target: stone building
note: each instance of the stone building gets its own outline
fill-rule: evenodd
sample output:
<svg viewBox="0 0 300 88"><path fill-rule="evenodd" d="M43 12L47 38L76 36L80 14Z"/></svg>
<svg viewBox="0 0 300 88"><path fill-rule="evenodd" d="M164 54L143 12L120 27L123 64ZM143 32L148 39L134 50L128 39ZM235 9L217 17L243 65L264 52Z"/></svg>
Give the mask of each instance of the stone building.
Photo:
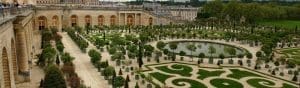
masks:
<svg viewBox="0 0 300 88"><path fill-rule="evenodd" d="M16 84L30 81L31 73L31 67L33 63L33 59L37 58L36 55L40 53L41 41L41 30L45 28L54 27L60 29L77 25L83 27L85 26L104 25L110 26L111 25L164 25L177 22L174 19L169 17L158 15L150 11L145 10L142 6L128 6L124 5L102 6L92 6L94 5L98 5L98 0L0 0L4 3L18 3L22 6L16 7L5 7L0 10L0 88L16 88ZM61 5L61 3L66 3L72 5ZM179 13L170 11L175 15Z"/></svg>

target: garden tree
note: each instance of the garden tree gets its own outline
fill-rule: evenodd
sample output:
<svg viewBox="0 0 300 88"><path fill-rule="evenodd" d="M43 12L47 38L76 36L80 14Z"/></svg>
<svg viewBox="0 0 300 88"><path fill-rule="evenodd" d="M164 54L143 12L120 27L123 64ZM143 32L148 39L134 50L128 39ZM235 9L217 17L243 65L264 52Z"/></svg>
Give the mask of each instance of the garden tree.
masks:
<svg viewBox="0 0 300 88"><path fill-rule="evenodd" d="M46 47L42 52L41 56L38 61L38 64L42 66L43 66L47 63L46 62L49 64L50 64L54 61L53 58L54 58L56 54L56 50L50 46L51 47Z"/></svg>
<svg viewBox="0 0 300 88"><path fill-rule="evenodd" d="M117 76L114 80L113 78L114 82L114 85L113 83L114 87L119 88L120 88L124 85L125 79L121 76Z"/></svg>
<svg viewBox="0 0 300 88"><path fill-rule="evenodd" d="M139 67L140 69L142 67L143 63L142 56L143 58L143 48L141 43L139 41L139 52L137 60Z"/></svg>
<svg viewBox="0 0 300 88"><path fill-rule="evenodd" d="M210 45L208 49L209 49L209 52L207 52L211 54L211 58L212 58L212 54L216 53L216 48Z"/></svg>
<svg viewBox="0 0 300 88"><path fill-rule="evenodd" d="M158 44L155 46L159 49L163 49L166 45L164 42L160 41L156 43Z"/></svg>
<svg viewBox="0 0 300 88"><path fill-rule="evenodd" d="M185 56L186 54L186 52L182 51L180 51L179 54L181 56Z"/></svg>
<svg viewBox="0 0 300 88"><path fill-rule="evenodd" d="M118 75L123 75L121 68L120 67Z"/></svg>
<svg viewBox="0 0 300 88"><path fill-rule="evenodd" d="M223 11L223 14L227 14L231 19L232 17L235 21L239 20L239 19L241 16L241 10L239 10L241 7L240 3L236 0L231 0L226 6Z"/></svg>
<svg viewBox="0 0 300 88"><path fill-rule="evenodd" d="M137 45L131 44L129 45L127 45L126 49L130 52L134 53L135 52L137 51Z"/></svg>
<svg viewBox="0 0 300 88"><path fill-rule="evenodd" d="M72 62L75 58L71 56L70 55L70 54L66 52L61 55L61 59L65 65L66 62L67 63L68 63Z"/></svg>
<svg viewBox="0 0 300 88"><path fill-rule="evenodd" d="M204 57L205 59L205 55L202 51L198 56L198 58L202 59L202 61Z"/></svg>
<svg viewBox="0 0 300 88"><path fill-rule="evenodd" d="M104 47L108 42L103 39L99 38L96 38L95 45L98 47Z"/></svg>
<svg viewBox="0 0 300 88"><path fill-rule="evenodd" d="M170 43L169 44L169 48L174 51L172 52L175 53L174 50L178 49L177 48L177 46L178 44L174 42Z"/></svg>
<svg viewBox="0 0 300 88"><path fill-rule="evenodd" d="M186 47L191 53L190 53L192 61L193 61L193 57L192 54L197 48L194 44L188 44Z"/></svg>
<svg viewBox="0 0 300 88"><path fill-rule="evenodd" d="M65 80L62 73L57 66L53 65L49 65L47 68L46 72L45 79L43 86L43 88L67 88L67 86L65 82Z"/></svg>
<svg viewBox="0 0 300 88"><path fill-rule="evenodd" d="M112 77L111 84L113 84L112 87L115 88L115 84L114 86L115 83L115 80L114 80L116 77L116 73L114 69Z"/></svg>
<svg viewBox="0 0 300 88"><path fill-rule="evenodd" d="M139 88L138 82L136 82L135 88Z"/></svg>
<svg viewBox="0 0 300 88"><path fill-rule="evenodd" d="M130 79L128 74L126 77L126 81L129 82L130 82Z"/></svg>
<svg viewBox="0 0 300 88"><path fill-rule="evenodd" d="M220 55L219 53L219 58L222 59L226 58L225 57L225 56L222 52Z"/></svg>
<svg viewBox="0 0 300 88"><path fill-rule="evenodd" d="M104 77L111 78L109 77L113 75L115 71L114 67L110 66L109 66L105 68L104 71L104 76L106 76Z"/></svg>
<svg viewBox="0 0 300 88"><path fill-rule="evenodd" d="M231 47L226 47L225 50L230 56L232 60L232 58L235 54L236 56L236 49Z"/></svg>
<svg viewBox="0 0 300 88"><path fill-rule="evenodd" d="M275 66L279 66L280 65L279 61L275 61L274 64Z"/></svg>
<svg viewBox="0 0 300 88"><path fill-rule="evenodd" d="M146 56L150 56L151 58L153 51L154 53L154 47L153 47L150 45L144 45L144 47L143 47L145 50L145 54Z"/></svg>
<svg viewBox="0 0 300 88"><path fill-rule="evenodd" d="M220 19L222 15L221 13L222 13L224 7L222 1L220 0L217 0L209 2L203 6L203 10L205 14L206 13L213 17L216 17Z"/></svg>
<svg viewBox="0 0 300 88"><path fill-rule="evenodd" d="M91 62L94 64L99 61L100 61L102 56L101 55L99 52L94 49L93 49L89 51L88 54L91 58Z"/></svg>
<svg viewBox="0 0 300 88"><path fill-rule="evenodd" d="M42 78L40 82L39 88L42 88L44 83L44 80Z"/></svg>
<svg viewBox="0 0 300 88"><path fill-rule="evenodd" d="M56 63L59 67L60 63L60 60L58 55L57 54Z"/></svg>
<svg viewBox="0 0 300 88"><path fill-rule="evenodd" d="M263 52L259 51L257 53L256 51L256 56L259 60L262 56L262 53Z"/></svg>
<svg viewBox="0 0 300 88"><path fill-rule="evenodd" d="M298 78L296 74L295 73L292 79L292 81L298 81Z"/></svg>
<svg viewBox="0 0 300 88"><path fill-rule="evenodd" d="M111 56L112 61L117 60L121 60L125 59L125 57L123 53L119 52L115 53Z"/></svg>
<svg viewBox="0 0 300 88"><path fill-rule="evenodd" d="M275 70L273 70L272 73L272 75L276 75Z"/></svg>
<svg viewBox="0 0 300 88"><path fill-rule="evenodd" d="M238 54L238 58L240 59L244 58L244 54Z"/></svg>
<svg viewBox="0 0 300 88"><path fill-rule="evenodd" d="M65 47L64 46L61 42L56 42L56 47L59 52L63 52Z"/></svg>
<svg viewBox="0 0 300 88"><path fill-rule="evenodd" d="M129 84L127 80L125 80L124 88L129 88Z"/></svg>
<svg viewBox="0 0 300 88"><path fill-rule="evenodd" d="M251 53L247 53L246 56L248 59L252 59L253 57Z"/></svg>
<svg viewBox="0 0 300 88"><path fill-rule="evenodd" d="M117 48L113 46L114 47L110 47L108 50L109 54L113 54L117 52Z"/></svg>

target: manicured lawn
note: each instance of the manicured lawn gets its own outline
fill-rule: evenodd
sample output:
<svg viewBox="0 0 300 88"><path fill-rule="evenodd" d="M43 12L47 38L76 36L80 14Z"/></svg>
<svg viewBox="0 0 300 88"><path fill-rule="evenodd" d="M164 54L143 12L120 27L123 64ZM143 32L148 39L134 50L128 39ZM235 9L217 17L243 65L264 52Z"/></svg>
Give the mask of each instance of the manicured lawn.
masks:
<svg viewBox="0 0 300 88"><path fill-rule="evenodd" d="M208 85L210 85L214 88L243 88L247 86L250 86L250 88L295 88L297 87L294 83L286 81L287 80L277 79L276 80L270 79L264 75L260 75L263 73L258 73L251 71L253 70L248 70L244 68L227 67L219 68L202 68L195 65L194 67L192 64L186 64L177 62L170 64L166 63L162 64L155 64L158 66L150 65L154 67L148 67L153 69L148 73L145 73L149 75L158 81L153 81L154 85L163 86L160 84L162 84L175 88L181 88L185 87L192 88L207 88ZM194 70L198 70L196 74L192 74L193 69ZM246 77L251 77L250 79L244 80L240 80ZM211 78L207 84L207 82L203 83L203 81L208 79ZM169 80L167 81L171 80L171 84L167 84L166 81ZM247 85L243 85L242 82L246 82ZM226 76L221 76L222 74L225 75L226 73ZM281 86L275 86L279 84ZM159 85L158 83L154 82L159 82ZM280 82L278 81L283 80ZM194 78L197 77L197 79Z"/></svg>
<svg viewBox="0 0 300 88"><path fill-rule="evenodd" d="M248 76L257 77L261 77L261 76L251 72L239 70L240 69L231 69L229 70L233 73L227 76L229 77L237 79L240 79L244 77L250 77Z"/></svg>
<svg viewBox="0 0 300 88"><path fill-rule="evenodd" d="M206 78L215 76L219 76L226 71L209 71L201 69L198 69L200 70L196 73L200 75L197 77L197 78L202 80Z"/></svg>
<svg viewBox="0 0 300 88"><path fill-rule="evenodd" d="M285 55L286 57L290 59L297 64L300 65L300 48L283 48L285 49L281 49L279 50L281 54Z"/></svg>
<svg viewBox="0 0 300 88"><path fill-rule="evenodd" d="M220 78L215 78L217 79L212 79L210 82L211 84L217 88L243 88L243 85L239 82L233 80ZM261 88L263 87L259 87L257 88Z"/></svg>
<svg viewBox="0 0 300 88"><path fill-rule="evenodd" d="M299 29L300 25L300 21L286 20L266 20L264 21L259 21L258 23L262 25L274 26L287 28L290 29L294 29L297 25Z"/></svg>
<svg viewBox="0 0 300 88"><path fill-rule="evenodd" d="M169 66L161 66L155 67L156 69L172 74L177 74L183 76L189 77L193 74L189 73L192 72L193 69L190 67L185 65L177 64L173 64L175 65L171 65L171 69L169 68L167 67Z"/></svg>
<svg viewBox="0 0 300 88"><path fill-rule="evenodd" d="M247 83L252 86L258 88L273 88L271 87L267 87L270 86L276 85L275 84L275 83L271 81L263 79L251 79L247 80ZM267 86L265 85L269 85Z"/></svg>
<svg viewBox="0 0 300 88"><path fill-rule="evenodd" d="M188 88L207 88L205 85L197 81L189 79L185 79L181 78L183 79L176 79L172 81L173 84L177 86L185 86L186 84L184 83L189 83L191 86Z"/></svg>
<svg viewBox="0 0 300 88"><path fill-rule="evenodd" d="M165 83L166 79L171 78L169 77L173 77L172 76L160 73L161 72L152 72L154 73L149 73L149 75L158 80L162 83Z"/></svg>

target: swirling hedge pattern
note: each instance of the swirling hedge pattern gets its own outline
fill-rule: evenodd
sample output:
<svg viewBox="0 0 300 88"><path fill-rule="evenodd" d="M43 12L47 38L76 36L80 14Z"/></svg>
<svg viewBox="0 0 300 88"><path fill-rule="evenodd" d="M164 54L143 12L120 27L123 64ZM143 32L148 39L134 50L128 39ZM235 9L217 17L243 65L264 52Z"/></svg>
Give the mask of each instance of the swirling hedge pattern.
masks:
<svg viewBox="0 0 300 88"><path fill-rule="evenodd" d="M182 76L189 77L193 74L190 73L194 70L190 67L185 65L178 64L175 64L171 65L171 68L167 67L169 66L164 66L154 67L157 69L168 73L181 75Z"/></svg>
<svg viewBox="0 0 300 88"><path fill-rule="evenodd" d="M243 88L247 86L252 88L296 88L298 87L294 84L283 80L279 82L276 82L271 79L267 79L269 78L254 72L253 72L249 70L245 70L238 68L219 69L213 68L204 68L204 69L196 67L192 68L193 67L185 64L181 64L175 63L177 64L173 64L154 66L155 70L151 70L154 72L150 72L147 74L158 80L161 84L161 85L165 84L168 86L172 85L176 87L175 88L187 87L192 88L205 88L209 87L224 88ZM198 70L197 73L192 73L193 70ZM171 84L166 83L166 81L171 82ZM247 83L247 85L241 84L245 82ZM173 79L171 80L167 80L171 78ZM218 78L216 78L220 76L222 77ZM277 85L282 85L283 86L279 86ZM247 80L243 80L245 78ZM210 83L206 83L208 81ZM204 81L206 82L202 83ZM277 79L280 80L282 79Z"/></svg>
<svg viewBox="0 0 300 88"><path fill-rule="evenodd" d="M243 85L242 84L238 82L233 80L220 78L218 78L210 80L210 83L217 88L243 88Z"/></svg>
<svg viewBox="0 0 300 88"><path fill-rule="evenodd" d="M276 84L274 82L264 79L254 78L252 79L247 80L247 83L252 86L258 88L272 88L274 87L270 87L268 86L273 86Z"/></svg>
<svg viewBox="0 0 300 88"><path fill-rule="evenodd" d="M181 79L176 79L172 81L173 84L177 86L183 86L187 87L185 86L190 85L190 87L188 88L206 88L208 87L203 84L197 81L189 79L185 79L183 78Z"/></svg>

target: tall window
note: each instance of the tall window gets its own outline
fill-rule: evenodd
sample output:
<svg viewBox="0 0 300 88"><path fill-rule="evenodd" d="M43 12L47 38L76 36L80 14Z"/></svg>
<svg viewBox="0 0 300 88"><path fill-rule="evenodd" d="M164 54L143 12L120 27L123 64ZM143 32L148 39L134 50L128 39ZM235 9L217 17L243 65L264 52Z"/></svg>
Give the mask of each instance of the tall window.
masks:
<svg viewBox="0 0 300 88"><path fill-rule="evenodd" d="M114 15L113 14L110 18L110 25L116 25L116 16Z"/></svg>
<svg viewBox="0 0 300 88"><path fill-rule="evenodd" d="M133 25L134 23L134 19L132 15L128 15L127 18L127 25Z"/></svg>
<svg viewBox="0 0 300 88"><path fill-rule="evenodd" d="M38 24L39 30L45 29L46 28L47 18L45 16L42 16L38 17Z"/></svg>
<svg viewBox="0 0 300 88"><path fill-rule="evenodd" d="M73 27L77 25L77 23L78 17L76 15L72 15L71 18L71 26Z"/></svg>
<svg viewBox="0 0 300 88"><path fill-rule="evenodd" d="M59 24L58 19L58 15L57 17L56 15L52 17L53 22L52 23L53 27L57 28Z"/></svg>
<svg viewBox="0 0 300 88"><path fill-rule="evenodd" d="M153 25L153 18L151 16L149 19L149 25Z"/></svg>
<svg viewBox="0 0 300 88"><path fill-rule="evenodd" d="M91 17L92 16L89 15L85 16L85 18L86 26L90 26L91 24Z"/></svg>
<svg viewBox="0 0 300 88"><path fill-rule="evenodd" d="M98 17L98 25L100 26L104 25L104 20L105 22L104 17L105 16L101 15L99 16Z"/></svg>

